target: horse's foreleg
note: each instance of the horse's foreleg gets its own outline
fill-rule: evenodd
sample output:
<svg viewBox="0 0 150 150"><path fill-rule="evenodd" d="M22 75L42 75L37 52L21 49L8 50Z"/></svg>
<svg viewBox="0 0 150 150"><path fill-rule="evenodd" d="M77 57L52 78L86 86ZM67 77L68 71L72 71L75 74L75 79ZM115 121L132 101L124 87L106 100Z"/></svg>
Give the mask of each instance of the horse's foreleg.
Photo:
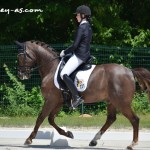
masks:
<svg viewBox="0 0 150 150"><path fill-rule="evenodd" d="M90 143L89 146L96 146L97 144L97 140L101 138L101 137L104 133L111 125L116 119L116 109L112 104L108 104L107 107L107 111L108 115L107 113L107 119L105 123L98 133L97 133L93 139Z"/></svg>
<svg viewBox="0 0 150 150"><path fill-rule="evenodd" d="M30 135L26 140L24 144L28 145L32 143L32 139L34 139L35 138L37 133L40 126L44 120L48 115L50 113L50 109L48 104L47 101L46 101L41 112L38 117L36 121L36 125L35 125L34 129Z"/></svg>
<svg viewBox="0 0 150 150"><path fill-rule="evenodd" d="M53 110L50 114L48 118L49 124L53 126L58 132L60 135L63 135L70 138L74 138L72 132L69 131L65 132L64 130L57 126L57 125L54 120L56 115L59 111L61 107L62 106L58 106L58 107L54 109L56 110Z"/></svg>

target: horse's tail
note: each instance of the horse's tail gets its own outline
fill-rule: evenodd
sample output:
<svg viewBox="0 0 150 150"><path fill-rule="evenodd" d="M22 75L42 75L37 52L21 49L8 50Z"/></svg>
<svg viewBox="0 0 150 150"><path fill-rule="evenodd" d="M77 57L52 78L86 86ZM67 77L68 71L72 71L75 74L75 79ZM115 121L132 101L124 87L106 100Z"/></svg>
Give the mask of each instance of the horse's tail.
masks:
<svg viewBox="0 0 150 150"><path fill-rule="evenodd" d="M150 101L150 71L144 68L134 68L136 69L132 69L132 71L136 80L137 80L140 86L140 87L142 90L147 92L148 93L149 103Z"/></svg>

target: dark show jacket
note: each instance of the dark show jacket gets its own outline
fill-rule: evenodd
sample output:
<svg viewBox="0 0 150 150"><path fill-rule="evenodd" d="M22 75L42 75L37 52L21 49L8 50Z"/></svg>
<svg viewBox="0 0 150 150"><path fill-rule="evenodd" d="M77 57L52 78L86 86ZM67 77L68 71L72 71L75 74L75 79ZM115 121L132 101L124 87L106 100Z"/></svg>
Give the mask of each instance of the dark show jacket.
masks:
<svg viewBox="0 0 150 150"><path fill-rule="evenodd" d="M72 50L76 56L85 62L86 62L86 61L90 56L90 43L92 39L92 30L90 25L89 22L85 21L81 22L77 30L74 42L71 46L64 51L65 54L67 54L71 52Z"/></svg>

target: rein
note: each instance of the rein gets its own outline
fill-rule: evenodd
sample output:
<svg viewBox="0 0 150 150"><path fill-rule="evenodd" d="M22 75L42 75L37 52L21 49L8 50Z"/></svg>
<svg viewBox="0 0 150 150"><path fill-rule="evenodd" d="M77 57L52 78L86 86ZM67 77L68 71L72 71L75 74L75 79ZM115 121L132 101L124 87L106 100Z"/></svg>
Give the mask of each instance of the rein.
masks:
<svg viewBox="0 0 150 150"><path fill-rule="evenodd" d="M31 66L31 70L30 68L31 72L32 72L37 69L38 69L43 65L40 65L32 68ZM57 59L61 57L59 56L58 56L54 58L49 62L52 62Z"/></svg>

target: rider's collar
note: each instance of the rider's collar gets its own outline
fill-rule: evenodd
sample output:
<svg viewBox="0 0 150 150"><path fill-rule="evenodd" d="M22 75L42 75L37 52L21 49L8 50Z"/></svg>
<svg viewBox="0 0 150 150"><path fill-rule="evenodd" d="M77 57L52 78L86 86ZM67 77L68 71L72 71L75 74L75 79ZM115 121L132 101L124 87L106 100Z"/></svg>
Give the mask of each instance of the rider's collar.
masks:
<svg viewBox="0 0 150 150"><path fill-rule="evenodd" d="M80 24L80 25L84 23L85 23L89 22L86 20L82 20Z"/></svg>

